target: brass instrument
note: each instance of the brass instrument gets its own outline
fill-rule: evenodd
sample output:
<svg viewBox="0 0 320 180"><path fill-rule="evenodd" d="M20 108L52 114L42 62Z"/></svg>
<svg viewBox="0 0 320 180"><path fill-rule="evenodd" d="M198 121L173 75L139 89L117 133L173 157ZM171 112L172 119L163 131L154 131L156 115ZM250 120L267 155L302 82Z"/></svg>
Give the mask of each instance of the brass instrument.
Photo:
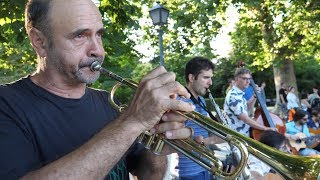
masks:
<svg viewBox="0 0 320 180"><path fill-rule="evenodd" d="M208 92L209 99L217 114L219 118L220 122L221 123L229 128L228 123L219 106L215 101L212 94L211 93L210 89L207 89L207 94ZM251 174L247 166L246 165L243 169L243 172L241 174L241 178L239 179L249 179L251 176ZM235 147L231 145L229 145L231 150L231 152L233 152L234 157L238 164L239 161L240 163L241 158L237 152Z"/></svg>
<svg viewBox="0 0 320 180"><path fill-rule="evenodd" d="M207 150L204 146L197 143L190 139L180 140L168 140L159 135L153 135L147 132L141 134L137 139L141 142L148 148L157 154L161 152L162 148L165 142L181 153L182 153L217 176L228 179L236 179L246 165L247 164L248 152L270 166L285 179L317 179L320 172L320 158L314 157L310 157L298 156L285 153L268 146L235 131L215 121L212 121L211 118L204 116L196 112L185 113L177 112L181 115L191 120L208 131L227 141L230 144L235 146L240 150L241 160L235 170L231 173L222 172L221 162L215 158L213 152ZM129 80L123 78L101 67L100 62L93 62L90 67L92 71L98 71L118 81L117 85L115 85L110 93L112 97L119 84L124 84L135 89L137 84ZM120 108L112 101L113 106Z"/></svg>
<svg viewBox="0 0 320 180"><path fill-rule="evenodd" d="M239 150L242 158L239 164L232 173L228 173L223 171L223 165L221 161L217 158L215 156L214 152L210 150L204 145L200 144L189 138L181 140L169 140L164 138L160 135L152 134L147 131L138 136L137 141L143 144L145 148L149 149L156 154L160 154L165 142L167 144L177 151L183 154L187 157L194 161L209 171L216 176L220 177L224 179L234 179L239 176L247 162L248 156L248 152L244 143L240 140L231 136L223 136L218 134L214 131L208 125L211 119L206 117L204 118L201 114L196 112L186 113L176 112L183 116L187 119L194 120L195 123L222 138L232 145L237 147ZM100 73L105 74L119 82L115 84L110 92L110 96L109 100L113 107L115 107L120 113L125 107L118 106L114 101L113 102L115 91L123 84L135 89L137 88L138 84L128 79L125 79L118 75L101 67L99 62L96 61L91 64L90 69L93 71L100 71Z"/></svg>

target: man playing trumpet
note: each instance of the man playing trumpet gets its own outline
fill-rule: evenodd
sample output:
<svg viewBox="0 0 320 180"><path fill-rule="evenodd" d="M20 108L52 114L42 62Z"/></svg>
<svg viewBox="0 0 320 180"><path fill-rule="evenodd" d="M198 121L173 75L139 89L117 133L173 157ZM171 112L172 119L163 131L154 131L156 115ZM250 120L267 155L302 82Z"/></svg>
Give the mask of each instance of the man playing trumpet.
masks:
<svg viewBox="0 0 320 180"><path fill-rule="evenodd" d="M144 77L137 88L135 95L126 111L119 116L116 111L108 102L108 92L90 88L86 85L94 82L100 75L100 71L91 71L90 65L96 61L102 64L105 54L102 44L102 36L104 29L100 12L91 0L29 0L25 10L26 29L32 46L37 53L38 61L37 69L33 74L7 85L0 85L0 179L129 179L129 171L141 179L162 179L166 168L166 156L156 156L149 152L136 146L135 140L142 133L149 129L151 133L159 133L170 139L179 139L189 137L191 133L190 129L184 126L184 118L169 110L189 112L195 108L191 105L173 98L176 94L187 97L191 96L184 87L175 81L175 74L166 71L163 67L157 68Z"/></svg>

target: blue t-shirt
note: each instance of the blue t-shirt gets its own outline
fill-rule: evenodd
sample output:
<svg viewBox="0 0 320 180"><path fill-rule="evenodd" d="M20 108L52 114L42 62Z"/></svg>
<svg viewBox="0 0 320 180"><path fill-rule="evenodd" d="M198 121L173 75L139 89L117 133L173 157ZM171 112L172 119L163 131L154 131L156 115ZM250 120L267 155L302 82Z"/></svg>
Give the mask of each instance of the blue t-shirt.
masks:
<svg viewBox="0 0 320 180"><path fill-rule="evenodd" d="M252 97L254 93L252 86L248 86L244 91L245 95L244 93L244 97L247 101L250 100L251 96Z"/></svg>
<svg viewBox="0 0 320 180"><path fill-rule="evenodd" d="M294 121L292 121L287 123L286 124L286 132L289 134L293 135L297 133L301 132L296 126ZM306 122L302 127L302 133L303 133L308 137L310 137L310 135Z"/></svg>
<svg viewBox="0 0 320 180"><path fill-rule="evenodd" d="M207 170L203 168L203 167L191 160L187 157L181 154L179 154L179 161L178 166L179 172L179 176L193 176ZM187 120L185 124L186 124L186 126L193 128L194 132L194 134L193 138L200 135L207 139L208 135L208 131L197 125L191 120ZM198 103L196 104L190 99L181 99L184 101L193 104L195 107L195 111L200 113L205 116L209 116L208 115L207 111L202 108ZM203 103L206 107L206 103L203 97L200 97L201 103Z"/></svg>
<svg viewBox="0 0 320 180"><path fill-rule="evenodd" d="M311 136L309 130L307 126L307 123L305 123L302 127L302 131L299 130L296 126L294 121L292 121L287 123L286 124L286 132L289 134L293 135L297 133L301 133L301 132L305 134L308 138L309 137ZM317 151L311 148L305 147L307 148L302 148L299 150L299 154L303 156L307 156L312 152L316 154L320 154L320 152Z"/></svg>

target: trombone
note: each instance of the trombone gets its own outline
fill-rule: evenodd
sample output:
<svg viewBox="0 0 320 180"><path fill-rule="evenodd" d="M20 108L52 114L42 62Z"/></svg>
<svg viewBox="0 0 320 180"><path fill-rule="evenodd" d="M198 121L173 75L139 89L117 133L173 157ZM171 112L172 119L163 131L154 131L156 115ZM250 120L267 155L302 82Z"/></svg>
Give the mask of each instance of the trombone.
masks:
<svg viewBox="0 0 320 180"><path fill-rule="evenodd" d="M156 154L160 153L165 142L179 152L188 157L212 173L213 175L227 179L236 179L240 174L246 165L248 157L248 152L250 153L271 167L285 179L317 179L320 172L320 158L314 157L297 156L285 153L268 146L235 131L215 121L212 121L211 118L204 116L194 111L189 113L176 112L188 119L194 120L193 122L226 141L231 145L235 146L240 150L241 159L234 171L230 173L222 171L222 162L215 157L213 152L209 150L204 146L195 142L191 139L177 140L169 140L164 138L160 135L155 135L151 134L147 131L143 133L137 138L138 142L143 143L145 147L149 149ZM113 96L118 87L122 84L126 85L136 90L138 84L128 79L126 79L104 68L102 68L99 62L96 61L91 64L90 69L93 71L100 71L100 73L110 77L119 82L111 89L109 101L113 106L120 111L124 108L118 106L113 100Z"/></svg>
<svg viewBox="0 0 320 180"><path fill-rule="evenodd" d="M210 89L207 89L207 94L208 92L209 99L216 112L218 117L219 117L220 123L221 123L226 126L229 127L226 119L222 113L222 112L219 106L215 101L212 94L211 93ZM251 174L247 166L245 166L241 174L241 179L248 179L250 178ZM233 153L234 157L238 164L239 161L240 163L241 158L239 154L236 152L236 148L234 146L230 145L229 144L231 152Z"/></svg>

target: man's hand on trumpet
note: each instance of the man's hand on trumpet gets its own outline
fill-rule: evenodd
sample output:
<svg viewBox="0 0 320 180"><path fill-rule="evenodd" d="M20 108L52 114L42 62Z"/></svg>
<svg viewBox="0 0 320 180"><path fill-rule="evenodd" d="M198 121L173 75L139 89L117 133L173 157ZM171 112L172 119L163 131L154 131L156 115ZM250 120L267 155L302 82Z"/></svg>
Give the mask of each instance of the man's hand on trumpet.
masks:
<svg viewBox="0 0 320 180"><path fill-rule="evenodd" d="M194 110L194 106L180 100L175 99L177 95L181 96L190 97L190 95L186 89L179 83L175 81L176 77L174 73L166 71L164 67L158 67L152 71L141 80L131 103L127 110L123 114L123 116L130 116L126 121L134 122L133 127L139 129L141 133L149 129L151 133L164 133L165 137L169 139L181 139L189 137L191 134L191 130L184 125L185 118L174 112L177 111L189 112Z"/></svg>
<svg viewBox="0 0 320 180"><path fill-rule="evenodd" d="M163 134L168 139L184 139L193 135L193 130L185 126L184 121L185 123L186 118L180 115L175 111L189 112L194 110L194 106L186 102L176 99L176 96L181 96L190 97L190 95L186 89L179 83L175 81L176 77L174 73L166 71L164 67L158 67L145 76L138 85L134 97L126 111L121 115L124 121L132 125L132 128L136 128L139 134L149 130L153 134ZM167 145L165 145L161 152L161 156L156 156L148 150L144 150L140 155L142 157L143 161L138 162L139 166L133 174L138 176L143 179L161 179L166 169L166 156L162 156L175 152L175 151ZM145 165L149 166L152 165L152 171L145 172Z"/></svg>

